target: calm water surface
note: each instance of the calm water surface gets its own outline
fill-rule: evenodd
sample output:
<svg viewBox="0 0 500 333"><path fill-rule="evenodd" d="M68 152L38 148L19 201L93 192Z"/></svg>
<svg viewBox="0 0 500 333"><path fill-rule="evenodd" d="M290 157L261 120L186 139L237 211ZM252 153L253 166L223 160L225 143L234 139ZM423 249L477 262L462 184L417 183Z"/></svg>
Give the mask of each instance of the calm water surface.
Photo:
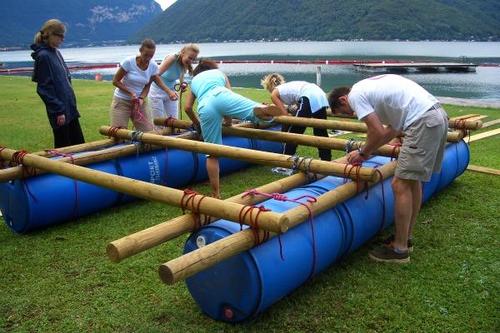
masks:
<svg viewBox="0 0 500 333"><path fill-rule="evenodd" d="M480 63L500 64L500 42L272 42L258 42L256 43L212 43L200 44L201 52L200 56L221 59L283 60L298 59L304 60L327 59L352 60L363 60L454 61L462 61ZM479 66L476 73L408 73L403 75L417 82L436 95L491 100L500 100L500 67ZM317 65L277 64L257 64L222 64L220 68L227 73L234 86L251 87L259 87L260 79L264 74L271 72L280 72L289 80L304 80L315 82ZM66 61L73 64L86 63L117 63L127 56L136 54L138 45L125 46L60 49ZM335 86L352 84L375 73L357 72L352 65L321 65L323 90L329 90ZM7 67L31 66L30 50L9 52L0 52L0 60ZM157 60L161 60L165 55L177 52L181 45L159 45L156 54ZM73 75L78 78L93 78L97 71L80 71ZM110 79L114 73L115 69L98 70L106 79Z"/></svg>

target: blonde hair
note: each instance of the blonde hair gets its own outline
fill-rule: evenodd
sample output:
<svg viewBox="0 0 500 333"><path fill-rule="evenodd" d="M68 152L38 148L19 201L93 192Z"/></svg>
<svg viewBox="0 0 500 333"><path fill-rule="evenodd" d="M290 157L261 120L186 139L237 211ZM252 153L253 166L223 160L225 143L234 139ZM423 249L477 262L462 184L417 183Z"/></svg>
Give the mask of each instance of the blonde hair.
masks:
<svg viewBox="0 0 500 333"><path fill-rule="evenodd" d="M197 54L198 55L200 51L198 46L197 45L193 43L189 43L189 44L184 45L177 56L177 61L184 69L188 71L190 75L193 75L193 69L192 65L186 66L182 63L182 56L188 52L191 51Z"/></svg>
<svg viewBox="0 0 500 333"><path fill-rule="evenodd" d="M276 73L266 75L261 81L261 84L264 88L270 92L271 92L278 86L284 83L285 83L285 81L284 77L280 74Z"/></svg>
<svg viewBox="0 0 500 333"><path fill-rule="evenodd" d="M35 44L39 44L43 42L46 42L51 34L65 34L66 30L65 26L60 20L56 19L50 19L44 23L40 30L35 34L34 38L34 42Z"/></svg>

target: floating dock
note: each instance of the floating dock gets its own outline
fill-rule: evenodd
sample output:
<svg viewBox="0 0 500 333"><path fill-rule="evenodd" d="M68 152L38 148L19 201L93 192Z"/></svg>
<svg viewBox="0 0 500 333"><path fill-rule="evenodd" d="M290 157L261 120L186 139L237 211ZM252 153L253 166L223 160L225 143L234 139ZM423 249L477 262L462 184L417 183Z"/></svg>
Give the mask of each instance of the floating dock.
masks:
<svg viewBox="0 0 500 333"><path fill-rule="evenodd" d="M381 62L379 63L363 63L353 64L357 70L362 71L380 72L401 73L414 72L435 73L444 72L442 73L456 72L460 73L469 72L476 72L477 64L469 63L434 63L428 62L418 63L414 62L406 63L389 63Z"/></svg>

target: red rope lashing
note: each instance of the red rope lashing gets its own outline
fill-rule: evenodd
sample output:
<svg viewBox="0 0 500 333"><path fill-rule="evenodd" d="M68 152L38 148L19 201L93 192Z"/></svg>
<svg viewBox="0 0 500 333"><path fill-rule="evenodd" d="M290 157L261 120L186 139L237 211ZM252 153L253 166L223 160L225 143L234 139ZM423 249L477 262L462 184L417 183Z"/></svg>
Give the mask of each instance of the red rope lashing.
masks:
<svg viewBox="0 0 500 333"><path fill-rule="evenodd" d="M75 178L74 181L75 199L75 203L73 211L73 218L77 218L78 217L79 203L79 199L78 182ZM55 149L48 149L50 150L45 150L49 155L54 156L69 157L71 162L71 164L75 164L74 156L72 154L68 153L64 153L59 151Z"/></svg>
<svg viewBox="0 0 500 333"><path fill-rule="evenodd" d="M35 175L37 171L33 168L28 167L23 164L23 161L28 152L24 150L20 150L22 151L17 151L12 155L11 160L15 163L22 166L22 178L26 178L28 176ZM30 190L28 185L27 182L23 182L23 184L29 196L36 202L38 202L36 198Z"/></svg>
<svg viewBox="0 0 500 333"><path fill-rule="evenodd" d="M116 137L118 130L123 129L125 128L121 127L117 127L111 126L108 131L108 134L110 138L116 138Z"/></svg>
<svg viewBox="0 0 500 333"><path fill-rule="evenodd" d="M269 193L261 192L255 189L252 189L245 192L242 197L250 195L258 195L262 196L279 201L284 201L293 202L299 204L305 207L308 211L309 218L311 229L312 236L313 258L313 263L311 272L308 279L314 274L316 267L316 256L317 258L316 249L316 245L314 225L313 213L309 205L300 201L302 199L307 198L307 202L311 204L317 202L316 198L308 195L304 195L293 199L288 198L286 195L279 193ZM278 235L278 239L280 248L280 256L282 260L284 260L282 242L281 237L282 236Z"/></svg>
<svg viewBox="0 0 500 333"><path fill-rule="evenodd" d="M204 223L201 222L200 209L201 203L205 198L207 196L202 195L195 191L190 189L185 189L183 195L181 199L180 205L183 212L185 215L186 209L190 210L194 218L195 226L195 231L208 223L210 219L206 215L204 218ZM195 197L199 194L201 197L195 205Z"/></svg>
<svg viewBox="0 0 500 333"><path fill-rule="evenodd" d="M169 115L169 117L165 119L164 123L164 127L170 127L171 131L172 135L173 134L175 129L174 125L174 121L177 119Z"/></svg>
<svg viewBox="0 0 500 333"><path fill-rule="evenodd" d="M466 129L466 122L467 118L462 118L464 119L459 119L455 120L454 128L461 131L464 138L468 137L467 143L471 142L470 141L470 131Z"/></svg>
<svg viewBox="0 0 500 333"><path fill-rule="evenodd" d="M344 169L344 174L343 176L344 180L343 182L345 185L348 181L352 172L353 172L354 169L354 174L355 176L353 181L355 181L356 185L356 193L359 193L361 188L361 183L360 176L362 165L360 164L345 164ZM364 182L366 187L367 182Z"/></svg>
<svg viewBox="0 0 500 333"><path fill-rule="evenodd" d="M33 176L37 175L36 168L30 167L23 164L24 157L28 154L28 152L24 150L20 150L22 151L17 151L13 154L11 159L15 164L23 166L22 167L22 178L25 178L29 176Z"/></svg>
<svg viewBox="0 0 500 333"><path fill-rule="evenodd" d="M261 213L270 210L261 205L259 206L245 206L240 210L239 215L240 230L244 229L243 228L243 223L248 215L249 225L254 237L254 246L258 246L269 239L269 231L263 230L262 229L263 235L262 239L260 239L260 233L261 229L259 227L258 219ZM257 211L254 217L253 213L256 209ZM280 254L282 254L281 247L280 249Z"/></svg>
<svg viewBox="0 0 500 333"><path fill-rule="evenodd" d="M146 123L149 121L148 120L144 115L142 112L139 98L137 98L132 100L132 107L133 105L132 111L132 115L131 115L133 120L138 120L136 121Z"/></svg>
<svg viewBox="0 0 500 333"><path fill-rule="evenodd" d="M399 150L402 146L402 144L400 143L395 143L391 144L388 144L393 147L391 154L390 161L396 160L398 158L396 152L397 154L398 148Z"/></svg>

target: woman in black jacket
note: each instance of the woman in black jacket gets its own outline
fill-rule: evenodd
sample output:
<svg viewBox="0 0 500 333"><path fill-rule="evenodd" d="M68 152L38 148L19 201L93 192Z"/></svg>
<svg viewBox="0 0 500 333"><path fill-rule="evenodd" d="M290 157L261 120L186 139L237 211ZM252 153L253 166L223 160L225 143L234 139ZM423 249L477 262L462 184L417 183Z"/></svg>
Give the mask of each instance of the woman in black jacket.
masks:
<svg viewBox="0 0 500 333"><path fill-rule="evenodd" d="M46 22L35 36L34 43L30 48L34 51L31 56L34 60L34 70L32 80L37 83L37 92L45 104L50 124L53 130L54 136L54 144L55 148L84 143L84 139L78 118L80 117L76 104L76 98L71 83L71 77L68 69L60 53L57 49L64 40L65 28L63 23L55 19L51 19Z"/></svg>

